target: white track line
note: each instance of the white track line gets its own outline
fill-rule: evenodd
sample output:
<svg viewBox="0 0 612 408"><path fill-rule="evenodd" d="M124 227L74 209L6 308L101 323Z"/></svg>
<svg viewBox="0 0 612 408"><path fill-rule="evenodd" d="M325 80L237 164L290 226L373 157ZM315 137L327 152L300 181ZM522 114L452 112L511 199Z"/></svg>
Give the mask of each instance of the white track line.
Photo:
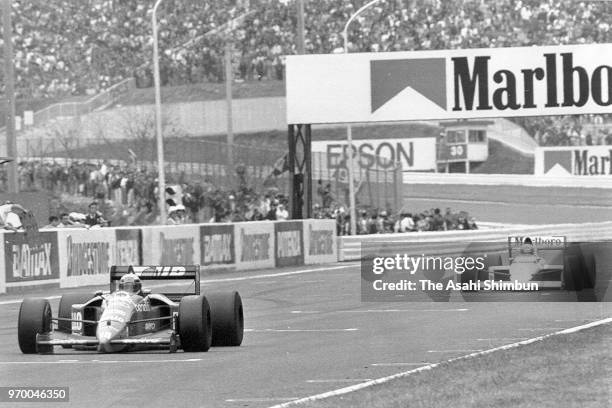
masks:
<svg viewBox="0 0 612 408"><path fill-rule="evenodd" d="M413 362L396 362L394 363L374 363L370 365L373 366L387 367L402 366L421 366L433 364L429 362L423 362L419 363Z"/></svg>
<svg viewBox="0 0 612 408"><path fill-rule="evenodd" d="M346 328L344 329L244 329L244 332L294 332L298 333L307 332L323 333L330 332L354 332L360 330L357 328Z"/></svg>
<svg viewBox="0 0 612 408"><path fill-rule="evenodd" d="M12 361L0 362L0 365L22 365L45 364L118 364L125 363L129 364L152 363L174 363L197 362L202 361L202 359L196 358L190 359L171 359L149 360L96 360L98 359L90 360L67 360L41 361Z"/></svg>
<svg viewBox="0 0 612 408"><path fill-rule="evenodd" d="M313 269L307 269L303 270L274 273L258 275L250 275L242 277L230 278L225 278L205 280L200 281L203 284L212 283L216 283L231 282L275 277L291 276L296 275L318 272L334 270L343 269L356 266L361 264L358 262L354 262L352 263L338 266L317 268Z"/></svg>
<svg viewBox="0 0 612 408"><path fill-rule="evenodd" d="M484 351L481 349L451 349L447 350L428 350L427 353L456 353L475 352L479 352Z"/></svg>
<svg viewBox="0 0 612 408"><path fill-rule="evenodd" d="M4 305L17 304L21 303L23 299L19 299L17 300L6 301L2 301L1 300L0 305ZM62 297L60 296L48 296L50 297L45 297L45 299L52 300L59 299Z"/></svg>
<svg viewBox="0 0 612 408"><path fill-rule="evenodd" d="M249 280L260 279L264 279L272 277L278 277L289 276L312 273L324 271L329 271L354 267L360 263L349 263L338 266L325 267L277 273L273 273L257 275L251 275L242 277L211 279L207 280L205 279L201 280L201 284L214 283L232 282ZM4 301L0 301L0 305L8 305L21 303L23 299L15 299L17 300ZM174 284L170 283L168 284L151 285L151 287L163 287L172 285L176 286L185 284L181 283L176 283ZM60 299L62 296L51 296L45 298L50 300L55 299Z"/></svg>
<svg viewBox="0 0 612 408"><path fill-rule="evenodd" d="M380 313L403 312L462 312L470 310L466 308L456 308L454 309L377 309L355 310L340 310L334 313Z"/></svg>
<svg viewBox="0 0 612 408"><path fill-rule="evenodd" d="M327 392L272 406L271 408L284 408L336 396L342 395L379 384L386 383L392 380L409 376L409 375L424 371L428 371L441 365L488 354L496 352L515 348L544 340L553 336L574 333L589 328L605 324L612 323L612 317L596 321L583 325L540 336L522 341L462 356L449 359L443 362L426 365L418 368L354 385Z"/></svg>
<svg viewBox="0 0 612 408"><path fill-rule="evenodd" d="M247 403L250 402L264 402L285 401L289 401L296 400L299 398L295 397L291 397L287 398L245 398L231 399L227 399L224 401L229 402Z"/></svg>
<svg viewBox="0 0 612 408"><path fill-rule="evenodd" d="M479 200L452 199L450 198L436 198L414 197L409 197L408 200L421 201L432 201L437 200L447 202L459 203L468 204L485 204L507 206L514 206L521 205L526 206L532 204L528 204L517 202L505 202L501 201ZM606 209L611 207L607 205L586 204L582 205L581 203L580 208L597 209ZM574 208L577 206L573 204L554 203L556 204L539 204L543 206L568 207Z"/></svg>
<svg viewBox="0 0 612 408"><path fill-rule="evenodd" d="M358 382L369 381L373 380L368 378L362 379L357 378L353 379L322 379L308 380L305 382L310 383L328 383L347 382Z"/></svg>

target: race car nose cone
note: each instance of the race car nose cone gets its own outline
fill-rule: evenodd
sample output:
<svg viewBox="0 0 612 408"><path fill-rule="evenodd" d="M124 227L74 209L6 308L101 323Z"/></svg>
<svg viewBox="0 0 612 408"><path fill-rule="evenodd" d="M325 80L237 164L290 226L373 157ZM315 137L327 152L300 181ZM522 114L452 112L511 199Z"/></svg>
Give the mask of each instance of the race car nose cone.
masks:
<svg viewBox="0 0 612 408"><path fill-rule="evenodd" d="M112 352L112 347L110 341L113 339L114 335L112 326L100 326L97 331L97 337L99 342L98 349L99 352Z"/></svg>

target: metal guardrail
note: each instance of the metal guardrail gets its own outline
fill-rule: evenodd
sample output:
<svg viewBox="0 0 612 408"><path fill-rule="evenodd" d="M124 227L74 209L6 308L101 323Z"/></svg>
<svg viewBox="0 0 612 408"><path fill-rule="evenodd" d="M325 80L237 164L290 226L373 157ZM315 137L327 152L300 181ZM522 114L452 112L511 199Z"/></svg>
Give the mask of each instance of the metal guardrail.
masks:
<svg viewBox="0 0 612 408"><path fill-rule="evenodd" d="M492 186L509 185L540 187L565 187L588 188L597 188L608 189L612 188L612 177L606 175L598 176L574 176L560 177L543 175L539 176L528 174L477 174L473 173L469 174L455 173L423 173L411 172L409 173L404 173L404 183L419 184L464 185L488 185Z"/></svg>
<svg viewBox="0 0 612 408"><path fill-rule="evenodd" d="M406 244L410 244L410 250L420 254L423 250L426 255L437 255L459 253L463 251L469 242L507 243L508 236L517 235L521 236L530 235L565 235L568 241L599 241L612 239L612 222L574 224L559 224L515 227L492 230L449 231L435 232L421 232L348 236L338 237L339 252L339 261L361 260L361 242L377 243L385 241L387 249L403 253L406 249Z"/></svg>

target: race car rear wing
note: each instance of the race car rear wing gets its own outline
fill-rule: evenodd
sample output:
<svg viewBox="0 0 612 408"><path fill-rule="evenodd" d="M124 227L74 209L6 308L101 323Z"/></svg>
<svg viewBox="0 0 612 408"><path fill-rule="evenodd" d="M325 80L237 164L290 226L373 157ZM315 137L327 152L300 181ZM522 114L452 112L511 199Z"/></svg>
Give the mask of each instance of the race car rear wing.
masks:
<svg viewBox="0 0 612 408"><path fill-rule="evenodd" d="M140 277L141 280L194 280L194 293L162 293L172 300L180 300L183 296L193 294L200 295L200 265L162 266L128 266L112 266L110 270L110 290L113 291L114 287L114 282L119 280L126 274L133 273Z"/></svg>

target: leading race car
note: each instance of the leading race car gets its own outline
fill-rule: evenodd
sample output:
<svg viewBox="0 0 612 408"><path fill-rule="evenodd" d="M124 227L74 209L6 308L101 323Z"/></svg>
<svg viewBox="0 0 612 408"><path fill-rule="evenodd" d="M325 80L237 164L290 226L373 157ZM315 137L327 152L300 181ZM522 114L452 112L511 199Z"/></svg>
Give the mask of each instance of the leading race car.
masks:
<svg viewBox="0 0 612 408"><path fill-rule="evenodd" d="M61 296L57 317L53 317L49 302L45 299L26 298L21 304L18 321L18 342L22 353L52 353L55 346L104 352L115 352L159 348L167 348L171 353L181 349L187 352L205 352L212 346L238 346L242 343L244 322L241 297L237 291L200 294L200 270L197 266L112 266L110 273L110 292L99 291L93 295L73 294ZM193 280L194 293L154 293L142 287L141 280L186 280Z"/></svg>

